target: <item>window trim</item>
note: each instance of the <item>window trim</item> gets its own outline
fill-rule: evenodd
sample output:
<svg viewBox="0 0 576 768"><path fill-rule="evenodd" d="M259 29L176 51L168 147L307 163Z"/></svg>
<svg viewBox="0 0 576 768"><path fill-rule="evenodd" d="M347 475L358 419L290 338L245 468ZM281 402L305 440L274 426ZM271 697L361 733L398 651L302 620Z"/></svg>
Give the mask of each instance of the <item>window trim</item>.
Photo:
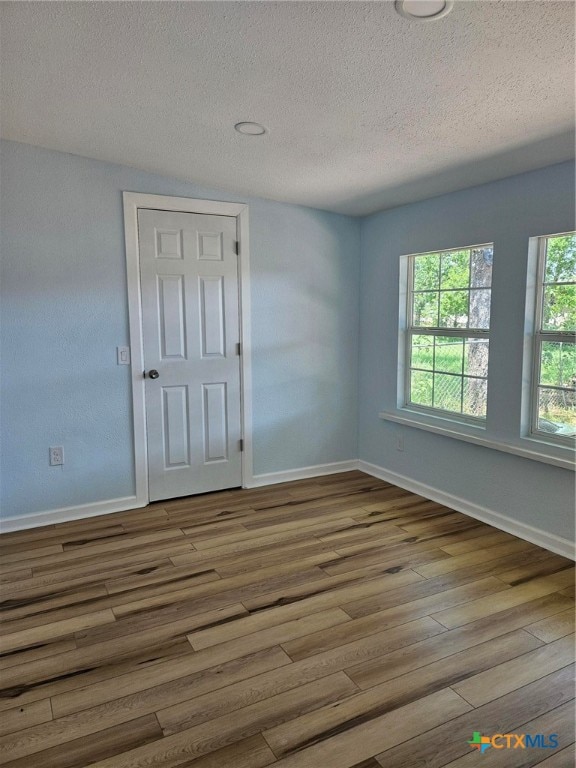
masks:
<svg viewBox="0 0 576 768"><path fill-rule="evenodd" d="M493 434L489 419L480 425L467 423L457 418L458 414L417 410L406 406L404 400L404 388L406 379L408 307L408 267L410 255L421 255L435 251L430 250L399 256L399 275L397 316L398 320L395 408L387 408L378 414L381 421L417 429L448 438L466 442L491 450L495 450L572 471L576 471L576 452L568 445L550 441L547 433L536 438L530 434L531 378L534 350L533 336L535 315L537 250L539 237L534 235L529 237L528 262L528 286L524 319L524 345L521 394L522 410L520 429L515 434L503 439ZM498 240L494 241L494 252L498 247Z"/></svg>
<svg viewBox="0 0 576 768"><path fill-rule="evenodd" d="M529 423L526 438L539 442L546 443L564 448L575 449L575 437L567 435L558 435L538 429L539 419L539 397L542 344L547 341L559 343L564 342L571 344L576 344L575 333L560 331L547 331L542 329L543 321L543 312L547 247L547 241L552 238L575 234L573 231L537 236L536 259L536 264L533 328L531 350L532 359L531 364L529 398Z"/></svg>
<svg viewBox="0 0 576 768"><path fill-rule="evenodd" d="M416 257L431 254L440 254L491 247L494 252L494 242L487 242L479 244L466 245L458 247L426 251L403 255L400 272L400 305L403 309L400 319L400 344L403 348L398 360L402 359L403 365L399 365L399 381L398 394L402 393L398 406L401 410L427 416L448 419L456 424L468 425L482 430L486 430L487 416L481 417L414 403L410 400L411 390L411 374L412 336L417 335L430 335L433 339L439 336L469 339L483 338L489 341L490 329L434 327L412 326L414 298L414 262ZM465 290L471 295L470 283ZM485 285L477 290L487 290ZM454 374L464 380L464 375ZM488 390L488 376L486 376L486 385ZM442 293L439 283L438 294ZM488 288L492 292L492 282Z"/></svg>

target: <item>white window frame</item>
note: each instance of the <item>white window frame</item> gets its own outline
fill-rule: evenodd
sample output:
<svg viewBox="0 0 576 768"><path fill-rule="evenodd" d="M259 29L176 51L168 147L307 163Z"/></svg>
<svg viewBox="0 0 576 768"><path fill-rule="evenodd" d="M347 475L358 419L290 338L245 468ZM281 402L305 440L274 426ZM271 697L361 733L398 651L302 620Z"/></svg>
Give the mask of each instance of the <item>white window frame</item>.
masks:
<svg viewBox="0 0 576 768"><path fill-rule="evenodd" d="M479 417L447 410L436 407L413 403L410 398L411 390L411 368L412 336L417 335L428 335L434 338L439 336L446 337L478 339L483 338L489 341L490 337L490 329L430 327L412 326L413 310L413 300L414 262L417 257L428 254L445 253L485 248L489 247L494 249L494 243L488 243L468 245L452 248L432 250L404 256L407 268L401 272L405 275L405 287L406 299L404 333L402 335L402 341L404 348L402 358L404 362L403 375L403 399L400 405L402 409L440 418L482 429L486 428L487 417ZM470 286L466 289L470 294ZM486 379L488 387L488 375Z"/></svg>
<svg viewBox="0 0 576 768"><path fill-rule="evenodd" d="M574 447L575 437L554 434L539 429L539 397L542 343L549 342L576 344L576 336L572 332L543 330L543 317L545 284L545 272L547 248L547 240L572 234L572 232L554 234L537 237L537 256L534 313L534 326L532 350L532 365L530 395L530 417L529 436L533 439L565 447ZM554 389L553 385L545 387ZM576 284L572 282L562 284Z"/></svg>

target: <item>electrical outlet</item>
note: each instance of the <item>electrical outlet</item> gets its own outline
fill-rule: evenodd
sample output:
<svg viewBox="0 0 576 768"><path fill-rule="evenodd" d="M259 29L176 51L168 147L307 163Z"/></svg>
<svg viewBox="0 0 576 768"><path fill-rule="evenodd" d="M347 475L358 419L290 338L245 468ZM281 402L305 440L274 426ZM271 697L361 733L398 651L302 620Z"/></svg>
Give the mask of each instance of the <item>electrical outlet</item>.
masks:
<svg viewBox="0 0 576 768"><path fill-rule="evenodd" d="M58 466L63 465L64 461L64 455L62 446L51 446L49 450L50 466Z"/></svg>
<svg viewBox="0 0 576 768"><path fill-rule="evenodd" d="M404 451L404 437L402 434L398 433L396 435L396 450L400 452Z"/></svg>

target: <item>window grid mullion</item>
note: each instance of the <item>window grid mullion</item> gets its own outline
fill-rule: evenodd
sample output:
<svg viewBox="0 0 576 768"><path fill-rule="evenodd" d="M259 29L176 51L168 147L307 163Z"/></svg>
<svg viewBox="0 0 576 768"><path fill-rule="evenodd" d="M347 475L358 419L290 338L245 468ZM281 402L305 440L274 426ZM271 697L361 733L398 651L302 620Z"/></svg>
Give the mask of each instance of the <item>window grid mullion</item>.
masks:
<svg viewBox="0 0 576 768"><path fill-rule="evenodd" d="M559 343L576 344L576 334L562 331L543 330L536 333L542 339L540 340L550 342Z"/></svg>
<svg viewBox="0 0 576 768"><path fill-rule="evenodd" d="M440 322L441 303L442 283L442 264L443 256L441 252L439 260L438 289L437 308L437 318L439 324Z"/></svg>
<svg viewBox="0 0 576 768"><path fill-rule="evenodd" d="M471 292L472 270L472 249L470 249L468 253L469 258L468 259L468 310L466 327L469 329L470 323L470 312ZM463 385L462 388L463 391Z"/></svg>
<svg viewBox="0 0 576 768"><path fill-rule="evenodd" d="M480 286L476 287L466 286L454 288L434 289L416 289L412 292L415 294L434 293L440 292L441 293L457 292L468 291L473 291L490 290L491 286Z"/></svg>
<svg viewBox="0 0 576 768"><path fill-rule="evenodd" d="M454 376L452 377L462 378L461 374L457 372L444 371L442 370L435 371L432 369L426 369L415 366L410 369L412 370L427 373L435 372L441 375ZM477 380L486 381L486 377L472 374L467 375L463 378L469 378ZM549 385L542 385L547 388ZM561 387L562 390L567 388Z"/></svg>
<svg viewBox="0 0 576 768"><path fill-rule="evenodd" d="M435 392L436 370L436 338L434 335L433 340L433 350L432 373L432 405L434 408L435 402Z"/></svg>
<svg viewBox="0 0 576 768"><path fill-rule="evenodd" d="M419 335L443 336L465 338L489 338L490 333L488 329L464 328L452 328L432 327L410 326L410 330Z"/></svg>
<svg viewBox="0 0 576 768"><path fill-rule="evenodd" d="M463 413L464 391L464 372L465 350L465 342L462 338L462 351L461 374L461 397L460 399L461 413Z"/></svg>
<svg viewBox="0 0 576 768"><path fill-rule="evenodd" d="M564 387L564 386L544 384L540 383L539 385L539 389L552 389L557 391L566 392L576 392L576 389L572 387Z"/></svg>

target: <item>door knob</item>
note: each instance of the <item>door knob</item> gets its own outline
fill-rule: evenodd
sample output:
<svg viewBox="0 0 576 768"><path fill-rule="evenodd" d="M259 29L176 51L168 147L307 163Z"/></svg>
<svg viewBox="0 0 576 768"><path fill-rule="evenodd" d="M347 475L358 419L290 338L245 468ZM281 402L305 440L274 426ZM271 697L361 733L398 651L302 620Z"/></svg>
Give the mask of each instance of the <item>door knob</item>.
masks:
<svg viewBox="0 0 576 768"><path fill-rule="evenodd" d="M158 370L154 369L151 369L148 373L149 378L151 379L155 379L159 378L159 374Z"/></svg>

